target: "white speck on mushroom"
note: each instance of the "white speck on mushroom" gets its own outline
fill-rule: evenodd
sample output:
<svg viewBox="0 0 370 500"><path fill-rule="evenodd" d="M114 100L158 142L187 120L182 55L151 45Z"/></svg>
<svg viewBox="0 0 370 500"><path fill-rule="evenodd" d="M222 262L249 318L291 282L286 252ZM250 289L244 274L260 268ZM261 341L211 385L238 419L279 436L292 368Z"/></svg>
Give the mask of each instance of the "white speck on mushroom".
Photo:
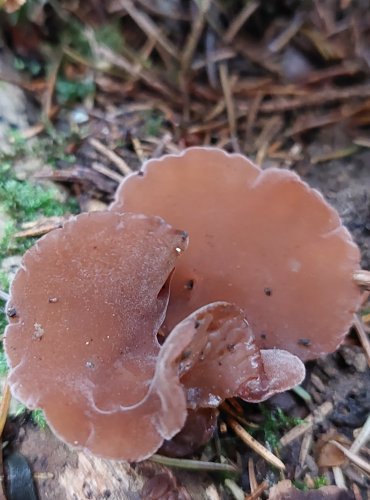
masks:
<svg viewBox="0 0 370 500"><path fill-rule="evenodd" d="M291 271L295 272L299 272L302 266L302 263L299 261L295 259L291 259L290 262L290 267Z"/></svg>
<svg viewBox="0 0 370 500"><path fill-rule="evenodd" d="M42 324L36 323L34 323L34 331L32 337L33 340L41 340L44 334L44 330L41 325Z"/></svg>

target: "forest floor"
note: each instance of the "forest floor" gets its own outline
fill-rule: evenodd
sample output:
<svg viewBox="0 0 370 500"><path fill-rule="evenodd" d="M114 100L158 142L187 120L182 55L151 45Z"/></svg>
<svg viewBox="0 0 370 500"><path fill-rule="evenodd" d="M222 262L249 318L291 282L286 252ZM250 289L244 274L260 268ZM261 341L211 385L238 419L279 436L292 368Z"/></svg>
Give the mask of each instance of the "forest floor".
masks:
<svg viewBox="0 0 370 500"><path fill-rule="evenodd" d="M75 2L6 0L0 3L0 21L3 37L0 47L0 286L4 296L24 253L40 236L61 225L70 214L107 208L120 181L131 171L136 171L146 159L177 152L194 145L211 145L247 155L262 168L276 167L296 171L336 208L362 251L362 267L370 270L370 15L367 1L343 0L265 2L261 0L242 1L120 0ZM209 444L190 459L236 465L239 471L188 471L181 468L148 461L132 466L100 459L71 449L56 439L44 424L42 412L30 412L13 401L2 436L8 499L34 482L40 499L135 499L146 498L241 499L272 498L271 487L286 478L302 491L318 491L319 486L336 485L346 490L344 498L367 499L370 488L370 377L369 364L370 302L365 303L359 314L359 322L338 352L307 365L307 376L301 389L273 397L265 404L249 405L235 401L220 413L218 432ZM225 423L231 412L238 420L251 422L253 436L282 460L286 471L279 472L237 438ZM27 459L19 469L14 465L14 450ZM5 385L6 362L2 353L0 368ZM350 451L345 454L329 442L334 440ZM5 312L0 319L1 329L6 325ZM352 451L361 438L361 450Z"/></svg>

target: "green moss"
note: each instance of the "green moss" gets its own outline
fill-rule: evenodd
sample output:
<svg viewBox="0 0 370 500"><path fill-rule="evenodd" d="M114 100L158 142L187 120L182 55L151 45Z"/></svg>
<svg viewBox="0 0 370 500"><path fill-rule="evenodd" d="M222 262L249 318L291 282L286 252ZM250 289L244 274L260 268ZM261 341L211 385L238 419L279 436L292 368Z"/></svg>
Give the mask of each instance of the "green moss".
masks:
<svg viewBox="0 0 370 500"><path fill-rule="evenodd" d="M98 43L102 44L108 47L113 51L118 53L122 52L122 48L124 47L125 43L124 39L120 25L119 20L113 22L105 24L96 28L95 33L95 37Z"/></svg>
<svg viewBox="0 0 370 500"><path fill-rule="evenodd" d="M293 481L293 485L298 489L302 491L308 491L321 488L321 487L326 486L329 484L328 479L324 476L319 476L315 478L313 478L314 486L310 488L306 483L307 482L297 480Z"/></svg>
<svg viewBox="0 0 370 500"><path fill-rule="evenodd" d="M145 114L145 135L150 136L158 137L161 133L161 129L163 125L164 120L163 116L158 114L154 112L150 112Z"/></svg>
<svg viewBox="0 0 370 500"><path fill-rule="evenodd" d="M282 434L287 431L291 428L302 423L302 420L298 418L287 416L281 409L271 410L267 409L264 405L260 405L262 413L265 419L260 429L262 431L265 442L269 444L272 449L279 449L279 441Z"/></svg>
<svg viewBox="0 0 370 500"><path fill-rule="evenodd" d="M38 409L31 411L29 411L25 405L19 402L14 413L15 418L16 417L21 417L25 416L30 415L32 422L36 425L42 429L46 429L48 424L47 424L44 413L42 409Z"/></svg>
<svg viewBox="0 0 370 500"><path fill-rule="evenodd" d="M61 162L72 163L76 160L75 156L66 152L67 146L74 142L79 142L82 138L83 134L83 130L78 130L71 132L64 133L56 130L52 127L46 124L46 131L44 135L36 140L29 142L17 131L9 131L8 135L8 141L12 144L12 149L10 153L0 155L0 161L2 161L1 169L5 164L9 167L15 161L24 158L35 157L39 158L40 162L44 163L53 167Z"/></svg>
<svg viewBox="0 0 370 500"><path fill-rule="evenodd" d="M60 216L67 212L75 213L77 209L76 201L69 201L65 203L58 200L59 192L55 187L47 188L29 181L20 181L13 176L8 163L0 164L0 207L10 216L11 220L7 224L3 236L0 240L0 261L8 256L18 254L22 254L35 243L35 238L29 238L15 239L14 234L18 229L17 225L23 222L34 220L42 216Z"/></svg>
<svg viewBox="0 0 370 500"><path fill-rule="evenodd" d="M31 418L34 423L35 424L42 429L43 429L47 428L47 424L43 410L39 409L35 409L37 410L33 410L31 414Z"/></svg>
<svg viewBox="0 0 370 500"><path fill-rule="evenodd" d="M33 245L38 238L24 238L18 239L14 237L14 233L17 231L17 227L14 222L10 222L6 227L4 235L0 240L0 262L7 257L14 255L21 255Z"/></svg>
<svg viewBox="0 0 370 500"><path fill-rule="evenodd" d="M27 180L23 181L16 178L12 169L12 162L20 158L29 156L33 151L24 140L14 133L12 139L13 151L0 159L0 212L6 213L9 219L0 238L0 263L6 258L13 255L21 255L34 244L37 238L15 238L15 234L20 228L21 223L38 219L43 216L60 216L66 213L77 213L77 204L75 200L59 201L60 194L56 187L49 187ZM4 301L0 301L0 335L2 335L7 324ZM55 133L50 133L42 140L57 146L57 151L61 146L65 147L65 142L54 138ZM1 270L0 275L0 289L6 292L9 286L8 276ZM5 373L7 368L6 360L0 342L0 375ZM50 149L44 148L44 154L53 152L51 146ZM38 141L31 148L42 147Z"/></svg>
<svg viewBox="0 0 370 500"><path fill-rule="evenodd" d="M59 103L64 104L74 102L78 102L83 101L87 96L95 94L95 83L91 80L69 80L62 77L58 77L56 84L56 89L57 99Z"/></svg>
<svg viewBox="0 0 370 500"><path fill-rule="evenodd" d="M291 483L293 483L294 487L300 490L305 492L309 490L309 489L305 482L303 481L297 480L295 480Z"/></svg>
<svg viewBox="0 0 370 500"><path fill-rule="evenodd" d="M316 478L314 478L314 489L317 489L322 487L325 486L329 485L329 482L326 476L319 476Z"/></svg>
<svg viewBox="0 0 370 500"><path fill-rule="evenodd" d="M0 334L4 334L3 333L7 325L7 318L5 310L5 302L0 300ZM5 356L3 349L2 342L0 342L0 376L6 374L7 370L7 364ZM5 272L0 271L0 289L5 292L7 292L9 288L9 280Z"/></svg>
<svg viewBox="0 0 370 500"><path fill-rule="evenodd" d="M15 69L18 71L27 73L33 77L41 76L43 70L43 66L39 61L30 59L27 57L14 57L13 64Z"/></svg>
<svg viewBox="0 0 370 500"><path fill-rule="evenodd" d="M4 334L3 333L7 325L7 318L5 310L5 302L1 301L0 304L0 334ZM0 342L0 376L5 375L7 372L8 366L7 368L7 363L3 348L2 342ZM2 271L0 271L0 288L5 292L7 292L9 288L9 280L6 274Z"/></svg>
<svg viewBox="0 0 370 500"><path fill-rule="evenodd" d="M58 191L52 188L46 189L43 186L31 184L30 182L20 181L11 177L0 185L0 197L3 206L7 212L15 217L17 221L27 221L32 220L42 215L46 216L61 215L65 212L65 206L61 202L57 200L58 195Z"/></svg>

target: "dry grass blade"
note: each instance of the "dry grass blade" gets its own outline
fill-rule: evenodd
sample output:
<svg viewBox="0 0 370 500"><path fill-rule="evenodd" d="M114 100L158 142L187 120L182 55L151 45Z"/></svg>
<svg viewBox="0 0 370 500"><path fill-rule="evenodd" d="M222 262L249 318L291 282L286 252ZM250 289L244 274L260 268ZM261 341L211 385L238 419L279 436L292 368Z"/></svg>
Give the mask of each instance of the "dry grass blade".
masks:
<svg viewBox="0 0 370 500"><path fill-rule="evenodd" d="M223 463L209 462L197 460L184 459L180 458L173 458L156 454L154 454L149 460L166 466L175 467L183 469L201 471L209 471L232 472L237 473L238 471L237 467L231 464Z"/></svg>
<svg viewBox="0 0 370 500"><path fill-rule="evenodd" d="M314 414L310 414L309 416L304 419L303 423L300 424L294 427L285 434L280 440L280 445L285 446L289 444L293 441L301 436L313 427L314 424L324 420L326 416L330 414L333 409L333 404L327 401L317 408Z"/></svg>
<svg viewBox="0 0 370 500"><path fill-rule="evenodd" d="M226 43L230 43L232 41L243 25L251 16L257 9L260 5L261 2L253 1L251 2L247 2L246 4L237 16L233 20L226 32L223 38Z"/></svg>
<svg viewBox="0 0 370 500"><path fill-rule="evenodd" d="M243 416L243 411L240 412L232 408L229 403L233 402L232 398L231 400L225 401L221 404L221 409L237 420L243 425L251 428L258 429L259 427L258 425L252 422L247 421Z"/></svg>
<svg viewBox="0 0 370 500"><path fill-rule="evenodd" d="M8 301L9 299L9 294L4 291L0 289L0 299L4 301Z"/></svg>
<svg viewBox="0 0 370 500"><path fill-rule="evenodd" d="M353 146L338 149L331 151L327 153L319 154L311 157L309 161L313 164L317 164L327 162L331 160L344 158L353 155L359 148L355 145L351 145Z"/></svg>
<svg viewBox="0 0 370 500"><path fill-rule="evenodd" d="M257 150L256 160L256 164L260 166L262 165L266 156L268 148L270 144L274 138L282 128L284 125L283 121L280 116L276 115L267 120L255 142L255 146Z"/></svg>
<svg viewBox="0 0 370 500"><path fill-rule="evenodd" d="M27 140L31 139L42 133L46 128L47 126L47 121L37 123L24 130L22 130L21 135L22 139ZM53 106L49 112L48 118L51 120L56 116L59 110L59 106Z"/></svg>
<svg viewBox="0 0 370 500"><path fill-rule="evenodd" d="M4 389L2 399L0 405L0 436L2 435L5 424L7 418L10 405L11 398L11 394L10 389L8 384L6 382Z"/></svg>
<svg viewBox="0 0 370 500"><path fill-rule="evenodd" d="M264 92L258 91L255 96L247 112L246 127L246 135L245 140L246 144L252 146L253 130L256 122L259 109L264 97Z"/></svg>
<svg viewBox="0 0 370 500"><path fill-rule="evenodd" d="M258 485L256 489L249 495L245 496L245 500L257 500L258 497L269 487L269 483L267 481L263 481L260 485Z"/></svg>
<svg viewBox="0 0 370 500"><path fill-rule="evenodd" d="M258 487L258 485L255 472L254 463L253 459L249 457L248 462L248 472L249 480L251 491L251 493L254 493Z"/></svg>
<svg viewBox="0 0 370 500"><path fill-rule="evenodd" d="M245 495L243 491L234 481L230 479L226 479L224 483L225 485L230 491L232 495L235 500L243 500L245 499Z"/></svg>
<svg viewBox="0 0 370 500"><path fill-rule="evenodd" d="M263 458L268 462L280 470L285 470L285 466L283 462L249 434L235 419L229 418L228 423L235 433L245 444L251 448Z"/></svg>
<svg viewBox="0 0 370 500"><path fill-rule="evenodd" d="M350 448L350 451L355 454L359 452L362 447L370 440L370 417L369 415L366 421Z"/></svg>
<svg viewBox="0 0 370 500"><path fill-rule="evenodd" d="M106 157L119 168L119 170L125 175L130 175L133 171L127 164L123 159L110 149L95 138L90 138L89 143L100 153Z"/></svg>
<svg viewBox="0 0 370 500"><path fill-rule="evenodd" d="M281 51L290 41L298 32L304 23L304 19L300 12L295 17L292 22L290 22L287 28L269 44L269 48L271 52L275 53Z"/></svg>
<svg viewBox="0 0 370 500"><path fill-rule="evenodd" d="M369 475L370 475L370 463L361 457L352 452L341 444L334 440L331 440L330 442L343 452L346 457L355 465L365 472Z"/></svg>
<svg viewBox="0 0 370 500"><path fill-rule="evenodd" d="M353 140L354 144L360 146L368 148L370 148L370 139L366 137L359 137Z"/></svg>
<svg viewBox="0 0 370 500"><path fill-rule="evenodd" d="M140 161L141 162L143 163L146 159L141 142L140 141L137 137L133 137L131 140L136 154Z"/></svg>
<svg viewBox="0 0 370 500"><path fill-rule="evenodd" d="M196 19L192 24L192 28L187 40L185 44L185 47L181 56L181 66L183 74L187 72L190 66L191 62L193 58L194 52L202 34L206 20L205 16L211 4L211 0L206 0L201 2L200 2Z"/></svg>
<svg viewBox="0 0 370 500"><path fill-rule="evenodd" d="M360 341L365 353L366 357L369 366L370 368L370 342L367 334L364 328L362 320L356 315L354 315L354 323L353 323Z"/></svg>
<svg viewBox="0 0 370 500"><path fill-rule="evenodd" d="M60 50L56 57L51 69L47 85L47 89L44 98L44 108L43 113L44 119L50 119L52 115L52 105L53 95L55 87L60 66L62 61L63 55L63 50Z"/></svg>
<svg viewBox="0 0 370 500"><path fill-rule="evenodd" d="M33 478L38 481L42 481L54 479L55 478L55 474L50 472L36 472L33 474Z"/></svg>
<svg viewBox="0 0 370 500"><path fill-rule="evenodd" d="M123 180L124 177L118 173L110 169L104 165L100 163L96 162L93 162L91 166L94 170L119 183Z"/></svg>
<svg viewBox="0 0 370 500"><path fill-rule="evenodd" d="M344 489L346 490L347 488L344 477L342 469L338 466L333 466L332 469L335 483L339 488Z"/></svg>
<svg viewBox="0 0 370 500"><path fill-rule="evenodd" d="M150 17L141 10L137 9L134 4L131 0L120 0L120 4L148 37L154 39L161 48L175 59L178 59L178 53L177 49L173 45L168 38L164 36Z"/></svg>
<svg viewBox="0 0 370 500"><path fill-rule="evenodd" d="M313 439L313 433L311 432L307 432L304 436L302 440L302 442L299 457L299 463L302 468L303 468L312 445Z"/></svg>
<svg viewBox="0 0 370 500"><path fill-rule="evenodd" d="M19 238L34 237L38 237L42 236L55 229L63 227L64 222L68 219L68 215L64 216L60 216L44 217L34 221L28 222L22 224L22 230L14 234L14 237Z"/></svg>
<svg viewBox="0 0 370 500"><path fill-rule="evenodd" d="M164 83L158 77L154 72L143 69L140 65L133 64L121 54L117 54L107 47L100 45L99 48L100 57L113 66L121 69L130 76L138 77L149 87L162 94L165 98L169 98L176 103L181 102L177 94L173 91Z"/></svg>
<svg viewBox="0 0 370 500"><path fill-rule="evenodd" d="M230 84L230 80L228 74L228 69L226 63L220 63L220 76L221 84L224 95L226 106L227 112L230 131L230 135L233 137L236 137L236 123L235 108L233 100L232 90Z"/></svg>
<svg viewBox="0 0 370 500"><path fill-rule="evenodd" d="M366 290L370 290L370 271L364 270L358 270L360 271L356 271L353 275L353 278L356 284L361 287L365 288Z"/></svg>

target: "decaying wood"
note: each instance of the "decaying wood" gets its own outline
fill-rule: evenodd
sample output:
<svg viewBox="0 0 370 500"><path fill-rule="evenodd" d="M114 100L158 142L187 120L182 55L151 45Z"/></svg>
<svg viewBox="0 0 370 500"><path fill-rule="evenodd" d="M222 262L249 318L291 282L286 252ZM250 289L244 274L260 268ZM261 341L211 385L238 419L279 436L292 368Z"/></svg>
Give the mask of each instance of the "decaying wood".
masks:
<svg viewBox="0 0 370 500"><path fill-rule="evenodd" d="M142 491L146 483L157 474L172 474L171 470L161 465L148 461L137 464L131 464L103 459L81 450L74 450L57 439L49 429L41 430L29 425L20 445L19 449L33 466L34 477L38 490L40 500L46 500L52 498L56 500L102 500L108 498L112 500L143 500ZM218 493L210 477L197 471L191 473L177 470L172 473L176 479L176 484L185 491L192 498L202 500L219 500Z"/></svg>

